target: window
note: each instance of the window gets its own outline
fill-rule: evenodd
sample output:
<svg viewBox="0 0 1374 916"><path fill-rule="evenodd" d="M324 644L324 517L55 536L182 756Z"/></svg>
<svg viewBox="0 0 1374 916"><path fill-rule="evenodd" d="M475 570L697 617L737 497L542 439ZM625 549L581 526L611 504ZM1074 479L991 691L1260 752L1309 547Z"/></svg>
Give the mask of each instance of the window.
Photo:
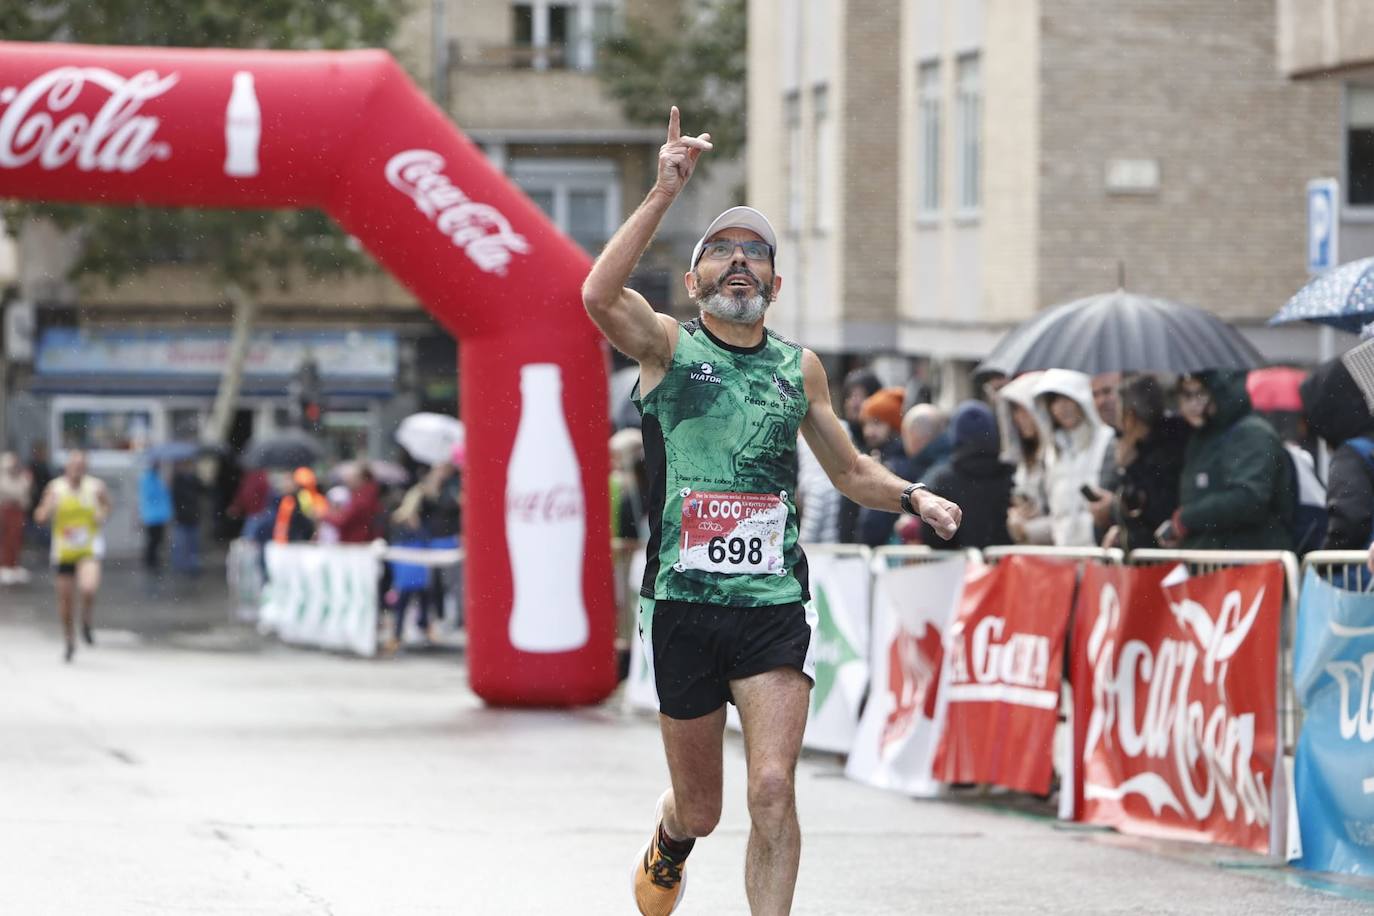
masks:
<svg viewBox="0 0 1374 916"><path fill-rule="evenodd" d="M530 0L512 4L512 41L515 51L512 61L515 66L538 69L571 68L590 70L595 67L597 49L606 37L614 33L618 21L619 3L614 0Z"/></svg>
<svg viewBox="0 0 1374 916"><path fill-rule="evenodd" d="M371 414L366 410L343 410L333 409L325 412L323 416L323 429L319 438L323 440L328 456L336 460L351 460L367 456L370 450Z"/></svg>
<svg viewBox="0 0 1374 916"><path fill-rule="evenodd" d="M170 408L167 414L170 431L170 438L175 441L197 442L200 438L202 420L201 411L197 408Z"/></svg>
<svg viewBox="0 0 1374 916"><path fill-rule="evenodd" d="M981 202L981 86L980 61L977 55L969 55L958 59L956 79L956 106L958 207L965 211L979 209Z"/></svg>
<svg viewBox="0 0 1374 916"><path fill-rule="evenodd" d="M1346 108L1346 178L1348 203L1352 206L1374 206L1374 86L1349 85L1347 89Z"/></svg>
<svg viewBox="0 0 1374 916"><path fill-rule="evenodd" d="M833 228L835 176L836 165L835 154L834 121L829 110L828 87L820 86L813 89L813 140L814 162L813 186L815 195L813 215L814 229L823 232Z"/></svg>
<svg viewBox="0 0 1374 916"><path fill-rule="evenodd" d="M918 149L919 153L918 210L923 214L929 215L939 211L941 200L940 188L941 176L940 164L941 138L941 94L939 65L937 61L920 65L918 72Z"/></svg>
<svg viewBox="0 0 1374 916"><path fill-rule="evenodd" d="M511 177L534 202L568 235L590 254L597 253L613 233L620 220L620 194L618 173L613 163L601 160L514 159L511 165Z"/></svg>
<svg viewBox="0 0 1374 916"><path fill-rule="evenodd" d="M67 409L60 413L60 446L61 450L138 451L151 442L152 416L151 410L121 409Z"/></svg>
<svg viewBox="0 0 1374 916"><path fill-rule="evenodd" d="M798 233L802 226L803 195L802 190L802 155L800 96L797 92L787 94L784 103L785 128L787 137L786 188L786 227L789 232Z"/></svg>

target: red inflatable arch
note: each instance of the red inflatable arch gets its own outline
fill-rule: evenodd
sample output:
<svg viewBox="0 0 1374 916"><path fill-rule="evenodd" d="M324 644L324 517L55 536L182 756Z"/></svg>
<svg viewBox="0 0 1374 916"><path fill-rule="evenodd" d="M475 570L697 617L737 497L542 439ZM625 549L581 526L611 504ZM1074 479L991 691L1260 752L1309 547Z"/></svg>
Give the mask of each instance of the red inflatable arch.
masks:
<svg viewBox="0 0 1374 916"><path fill-rule="evenodd" d="M606 352L599 334L585 316L578 292L589 262L419 91L390 56L382 52L278 52L124 48L0 42L0 196L43 200L239 208L319 207L359 240L463 342L461 404L469 435L466 496L470 674L474 690L487 702L506 705L576 705L600 701L614 688L614 603L609 551Z"/></svg>

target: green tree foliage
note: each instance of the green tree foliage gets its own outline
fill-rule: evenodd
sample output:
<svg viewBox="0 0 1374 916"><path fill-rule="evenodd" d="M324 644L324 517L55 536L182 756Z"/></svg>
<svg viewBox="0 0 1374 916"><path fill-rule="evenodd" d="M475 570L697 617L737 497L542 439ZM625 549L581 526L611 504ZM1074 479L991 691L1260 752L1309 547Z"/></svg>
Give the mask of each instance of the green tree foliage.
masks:
<svg viewBox="0 0 1374 916"><path fill-rule="evenodd" d="M680 108L684 133L711 132L716 158L732 158L741 152L745 139L746 39L747 21L746 0L683 0L672 16L660 16L657 4L654 17L629 20L623 33L606 40L597 71L608 93L619 102L627 118L639 124L666 126L668 108L675 103Z"/></svg>
<svg viewBox="0 0 1374 916"><path fill-rule="evenodd" d="M284 287L293 268L302 267L307 275L371 269L371 262L359 247L318 211L254 211L36 204L10 204L5 215L9 225L16 228L29 218L46 218L80 233L83 248L71 271L74 278L99 277L113 283L158 264L181 263L196 265L214 280L252 291L266 279ZM247 5L241 0L56 0L44 3L0 2L0 35L12 40L59 41L95 44L274 49L332 49L385 46L407 5L397 0L254 0Z"/></svg>

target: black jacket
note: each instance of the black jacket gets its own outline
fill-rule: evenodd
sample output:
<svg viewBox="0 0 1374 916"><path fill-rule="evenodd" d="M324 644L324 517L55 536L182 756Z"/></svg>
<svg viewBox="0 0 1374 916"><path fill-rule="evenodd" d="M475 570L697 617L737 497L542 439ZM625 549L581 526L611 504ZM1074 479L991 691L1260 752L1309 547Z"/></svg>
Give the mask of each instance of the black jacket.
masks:
<svg viewBox="0 0 1374 916"><path fill-rule="evenodd" d="M1119 528L1122 549L1152 548L1158 546L1153 534L1162 523L1171 517L1179 505L1179 482L1183 464L1183 457L1191 428L1181 417L1170 415L1165 417L1138 446L1135 459L1131 464L1118 469L1119 480L1115 520Z"/></svg>
<svg viewBox="0 0 1374 916"><path fill-rule="evenodd" d="M990 449L976 444L964 445L956 449L950 459L930 472L926 481L932 492L959 505L963 513L961 527L948 542L939 537L930 526L922 521L922 543L938 549L982 548L1012 543L1006 527L1007 511L1011 501L1013 466L1001 463L994 443Z"/></svg>
<svg viewBox="0 0 1374 916"><path fill-rule="evenodd" d="M1374 438L1374 420L1362 393L1339 358L1320 365L1302 384L1300 392L1309 429L1326 441L1332 452L1327 484L1328 527L1322 549L1366 549L1374 533L1374 474L1360 454L1348 442L1357 437Z"/></svg>
<svg viewBox="0 0 1374 916"><path fill-rule="evenodd" d="M186 526L196 525L200 522L205 488L197 476L189 472L176 472L173 477L171 491L174 510L174 519L176 524Z"/></svg>

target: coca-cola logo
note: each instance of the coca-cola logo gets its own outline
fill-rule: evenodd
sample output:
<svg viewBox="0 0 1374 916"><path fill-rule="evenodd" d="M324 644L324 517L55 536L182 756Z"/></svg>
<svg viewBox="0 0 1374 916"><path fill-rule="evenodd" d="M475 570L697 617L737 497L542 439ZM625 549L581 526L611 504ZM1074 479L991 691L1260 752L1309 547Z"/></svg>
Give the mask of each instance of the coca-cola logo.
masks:
<svg viewBox="0 0 1374 916"><path fill-rule="evenodd" d="M1039 708L1056 708L1059 699L1057 691L1048 687L1051 649L1049 638L1043 635L1008 631L1005 618L988 615L977 622L968 634L960 621L950 629L954 652L951 661L951 674L949 695L951 702L963 700L979 701L994 700Z"/></svg>
<svg viewBox="0 0 1374 916"><path fill-rule="evenodd" d="M172 73L162 77L150 69L126 78L100 67L65 66L48 71L22 87L0 87L0 103L8 107L0 117L0 168L20 168L34 162L47 171L73 164L81 171L132 172L154 159L165 160L171 156L171 145L155 139L161 119L138 113L144 102L159 96L176 84L180 74ZM109 94L93 117L71 109L89 82Z"/></svg>
<svg viewBox="0 0 1374 916"><path fill-rule="evenodd" d="M549 489L525 491L509 493L507 497L507 520L537 524L554 524L565 521L579 519L583 516L583 502L581 490L573 486L557 486Z"/></svg>
<svg viewBox="0 0 1374 916"><path fill-rule="evenodd" d="M1154 772L1140 772L1115 786L1085 782L1086 799L1118 799L1134 793L1144 798L1156 815L1166 809L1201 820L1210 817L1218 800L1228 821L1240 813L1246 824L1268 825L1271 802L1263 773L1255 773L1256 715L1234 712L1225 686L1230 663L1252 630L1266 592L1260 588L1246 611L1239 590L1227 591L1216 619L1200 603L1187 599L1169 603L1174 618L1193 640L1162 638L1156 647L1136 638L1115 644L1122 613L1119 592L1108 583L1100 591L1098 613L1086 646L1092 677L1093 707L1086 731L1085 760L1090 759L1096 746L1119 746L1124 757L1162 760L1172 780ZM1144 710L1138 710L1137 694L1145 693Z"/></svg>
<svg viewBox="0 0 1374 916"><path fill-rule="evenodd" d="M473 201L442 172L447 161L433 150L411 149L394 155L384 168L387 181L396 189L411 199L419 211L426 217L483 271L503 276L514 255L530 253L531 247L525 238L514 231L506 217L491 205Z"/></svg>

